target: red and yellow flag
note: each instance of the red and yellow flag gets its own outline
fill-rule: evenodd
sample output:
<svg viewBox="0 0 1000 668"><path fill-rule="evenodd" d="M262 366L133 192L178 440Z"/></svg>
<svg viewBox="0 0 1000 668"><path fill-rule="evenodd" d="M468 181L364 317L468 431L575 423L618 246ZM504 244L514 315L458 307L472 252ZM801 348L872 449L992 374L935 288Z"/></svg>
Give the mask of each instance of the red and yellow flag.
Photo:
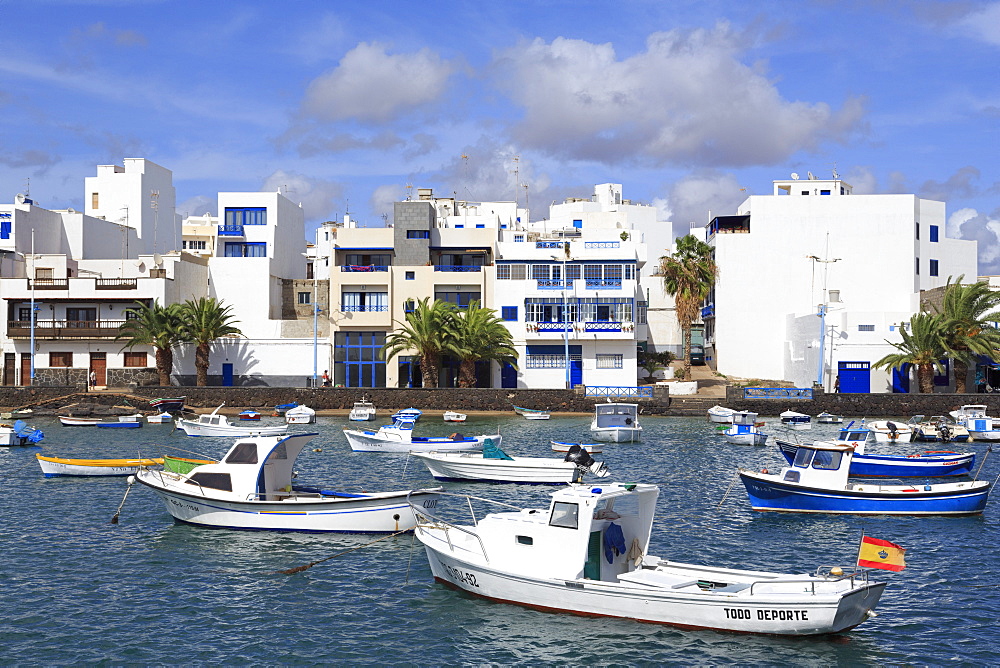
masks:
<svg viewBox="0 0 1000 668"><path fill-rule="evenodd" d="M883 569L897 572L905 569L905 548L891 542L867 536L862 536L858 557L858 567Z"/></svg>

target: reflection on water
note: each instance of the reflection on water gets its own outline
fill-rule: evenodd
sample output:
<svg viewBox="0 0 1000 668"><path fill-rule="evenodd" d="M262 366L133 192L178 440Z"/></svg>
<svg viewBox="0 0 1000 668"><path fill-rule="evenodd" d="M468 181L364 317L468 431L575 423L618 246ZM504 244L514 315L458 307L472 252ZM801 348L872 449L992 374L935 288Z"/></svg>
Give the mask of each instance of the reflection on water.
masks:
<svg viewBox="0 0 1000 668"><path fill-rule="evenodd" d="M34 460L34 452L76 457L112 457L169 453L219 457L229 445L228 439L191 438L164 425L108 433L36 420L47 435L42 448L0 449L0 468L7 486L1 501L0 545L6 558L0 577L6 605L2 637L4 663L350 663L354 664L559 663L736 663L805 665L963 662L981 664L1000 662L990 636L1000 610L995 551L998 535L996 500L991 501L984 516L971 518L907 518L753 513L735 476L737 466L779 468L782 460L774 447L731 446L702 418L646 418L642 444L606 444L603 456L615 480L657 483L662 488L650 553L676 560L793 572L813 571L818 565L853 564L861 531L907 546L907 570L885 576L890 582L875 618L847 635L814 639L777 638L684 631L627 621L545 613L476 599L433 583L422 548L406 534L367 545L375 537L210 530L173 523L157 498L143 488L132 489L117 526L109 524L127 486L123 479L43 479ZM346 419L320 418L319 424L292 428L319 432L296 465L300 482L356 490L404 489L435 484L422 464L406 456L351 452L342 434ZM500 427L506 451L515 455L552 456L549 439L588 440L589 416L533 421L512 417L472 417L460 426L427 417L417 424L418 435L486 434ZM550 487L447 484L449 488L522 506L545 507ZM815 425L812 431L795 433L802 441L832 436L837 427ZM343 553L291 577L274 573ZM996 477L1000 457L987 462L983 477Z"/></svg>

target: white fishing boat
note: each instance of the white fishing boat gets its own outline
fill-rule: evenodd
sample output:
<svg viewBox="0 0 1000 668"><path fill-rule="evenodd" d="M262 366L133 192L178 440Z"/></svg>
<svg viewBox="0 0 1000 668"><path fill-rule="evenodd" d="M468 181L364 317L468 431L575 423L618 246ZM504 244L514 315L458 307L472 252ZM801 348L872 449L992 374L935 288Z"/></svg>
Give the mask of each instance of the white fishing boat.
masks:
<svg viewBox="0 0 1000 668"><path fill-rule="evenodd" d="M550 409L534 409L517 406L513 406L515 413L529 420L546 420L550 418Z"/></svg>
<svg viewBox="0 0 1000 668"><path fill-rule="evenodd" d="M222 406L222 404L211 413L198 415L196 420L178 419L176 423L178 429L181 429L189 436L230 437L269 436L283 435L287 433L287 424L268 426L256 424L252 425L235 425L229 422L227 417L218 413Z"/></svg>
<svg viewBox="0 0 1000 668"><path fill-rule="evenodd" d="M963 405L960 409L949 412L958 424L964 426L973 440L993 441L1000 440L1000 419L987 416L987 405Z"/></svg>
<svg viewBox="0 0 1000 668"><path fill-rule="evenodd" d="M350 493L295 484L296 459L316 433L288 435L238 439L220 462L195 467L185 473L142 469L131 479L151 489L163 500L168 512L178 521L205 527L289 531L365 533L387 533L410 529L416 523L411 507L434 506L438 489L364 493Z"/></svg>
<svg viewBox="0 0 1000 668"><path fill-rule="evenodd" d="M761 446L766 444L768 435L759 430L757 421L758 413L743 411L736 411L732 417L732 425L722 433L725 440L731 444Z"/></svg>
<svg viewBox="0 0 1000 668"><path fill-rule="evenodd" d="M595 404L595 413L590 426L590 434L595 440L607 442L635 442L640 440L642 430L638 418L638 404L613 403Z"/></svg>
<svg viewBox="0 0 1000 668"><path fill-rule="evenodd" d="M460 525L418 506L415 534L424 546L433 576L439 582L489 600L518 604L548 612L568 612L581 615L625 618L680 627L778 635L814 635L841 632L854 627L871 617L886 584L870 578L867 571L836 567L820 567L813 574L755 571L673 562L647 554L659 489L655 485L603 483L567 486L552 493L548 508L526 509L490 501L504 509Z"/></svg>
<svg viewBox="0 0 1000 668"><path fill-rule="evenodd" d="M838 424L843 423L844 417L840 415L830 413L825 411L818 414L816 417L817 422L823 424Z"/></svg>
<svg viewBox="0 0 1000 668"><path fill-rule="evenodd" d="M499 434L472 436L465 436L456 432L450 436L434 437L418 437L413 435L414 419L398 419L391 425L384 425L376 431L345 429L344 433L353 451L364 452L402 452L461 451L481 449L484 441L488 438L494 439L499 447L502 438Z"/></svg>
<svg viewBox="0 0 1000 668"><path fill-rule="evenodd" d="M783 426L789 429L798 430L807 430L811 429L811 416L795 411L787 410L779 414L780 419Z"/></svg>
<svg viewBox="0 0 1000 668"><path fill-rule="evenodd" d="M603 453L603 443L594 443L576 442L552 440L550 442L552 450L556 452L567 452L574 446L579 446L592 454Z"/></svg>
<svg viewBox="0 0 1000 668"><path fill-rule="evenodd" d="M731 423L733 414L737 411L732 409L717 405L715 405L707 410L707 414L709 421L717 423Z"/></svg>
<svg viewBox="0 0 1000 668"><path fill-rule="evenodd" d="M595 461L588 453L579 446L562 458L553 458L509 456L487 438L482 453L470 452L430 453L412 452L412 456L422 461L436 480L458 482L479 482L533 484L567 484L573 482L581 482L584 474L589 473L601 478L609 475L605 463Z"/></svg>
<svg viewBox="0 0 1000 668"><path fill-rule="evenodd" d="M376 408L373 403L369 401L363 396L362 401L355 402L348 416L350 421L371 421L375 419L376 415Z"/></svg>
<svg viewBox="0 0 1000 668"><path fill-rule="evenodd" d="M171 423L173 420L173 416L168 412L165 412L153 415L146 416L147 421L152 424L156 424Z"/></svg>
<svg viewBox="0 0 1000 668"><path fill-rule="evenodd" d="M398 411L389 417L394 421L400 419L411 419L415 421L419 420L423 413L422 410L415 408L406 408Z"/></svg>
<svg viewBox="0 0 1000 668"><path fill-rule="evenodd" d="M44 477L75 476L122 476L131 475L139 471L140 467L149 467L163 464L163 458L78 459L80 458L62 458L35 454Z"/></svg>
<svg viewBox="0 0 1000 668"><path fill-rule="evenodd" d="M316 422L316 411L308 406L303 405L299 405L286 411L284 415L287 424L311 424Z"/></svg>
<svg viewBox="0 0 1000 668"><path fill-rule="evenodd" d="M453 411L446 411L443 415L443 420L446 422L465 422L467 418L466 414Z"/></svg>
<svg viewBox="0 0 1000 668"><path fill-rule="evenodd" d="M909 443L912 439L914 423L884 419L871 421L866 425L875 437L876 442L903 443ZM922 419L923 416L918 416Z"/></svg>
<svg viewBox="0 0 1000 668"><path fill-rule="evenodd" d="M64 426L95 426L98 422L102 422L105 418L95 417L58 416L60 423Z"/></svg>

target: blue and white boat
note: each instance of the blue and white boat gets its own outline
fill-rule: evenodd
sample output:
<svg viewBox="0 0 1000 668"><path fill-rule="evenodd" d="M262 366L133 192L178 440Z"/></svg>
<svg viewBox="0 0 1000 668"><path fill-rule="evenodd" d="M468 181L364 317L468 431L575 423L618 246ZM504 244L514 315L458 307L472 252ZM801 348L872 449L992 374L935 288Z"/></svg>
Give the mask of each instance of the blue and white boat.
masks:
<svg viewBox="0 0 1000 668"><path fill-rule="evenodd" d="M412 408L401 409L389 417L394 421L401 419L417 421L422 415L422 410L410 407Z"/></svg>
<svg viewBox="0 0 1000 668"><path fill-rule="evenodd" d="M963 405L960 409L950 412L956 423L965 427L972 439L990 441L1000 440L1000 419L987 416L987 405Z"/></svg>
<svg viewBox="0 0 1000 668"><path fill-rule="evenodd" d="M797 412L788 410L783 412L779 416L782 424L787 428L797 430L806 430L811 429L811 416Z"/></svg>
<svg viewBox="0 0 1000 668"><path fill-rule="evenodd" d="M415 420L411 418L399 418L391 425L384 425L376 431L364 429L344 429L344 434L352 450L358 452L394 452L398 453L417 452L443 452L481 450L486 439L493 439L496 446L500 446L502 438L499 434L468 436L456 432L449 436L427 437L413 436Z"/></svg>
<svg viewBox="0 0 1000 668"><path fill-rule="evenodd" d="M854 446L846 443L820 441L800 445L792 464L776 474L740 468L739 475L745 486L752 508L758 511L769 511L871 515L970 515L983 513L991 486L990 481L976 481L885 485L877 482L849 481L849 473L854 456Z"/></svg>
<svg viewBox="0 0 1000 668"><path fill-rule="evenodd" d="M732 426L722 432L724 439L731 444L761 446L766 444L768 435L759 431L757 424L757 413L744 411L737 411L732 414Z"/></svg>
<svg viewBox="0 0 1000 668"><path fill-rule="evenodd" d="M841 430L836 443L855 446L849 472L850 477L882 477L891 478L914 477L936 477L969 475L975 463L975 453L971 452L962 453L934 451L904 455L889 455L869 454L865 452L866 444L874 440L871 431L864 427L852 427L853 422L846 428ZM789 464L793 463L801 445L778 439L777 443L779 450Z"/></svg>
<svg viewBox="0 0 1000 668"><path fill-rule="evenodd" d="M300 404L297 402L288 403L275 405L274 410L277 415L284 415L287 411L296 407Z"/></svg>

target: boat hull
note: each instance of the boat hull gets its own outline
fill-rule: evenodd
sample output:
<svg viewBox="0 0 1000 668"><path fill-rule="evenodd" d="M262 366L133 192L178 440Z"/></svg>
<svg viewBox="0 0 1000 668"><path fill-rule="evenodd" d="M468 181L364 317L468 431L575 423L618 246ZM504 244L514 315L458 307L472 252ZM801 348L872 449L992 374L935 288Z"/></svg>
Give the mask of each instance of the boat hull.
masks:
<svg viewBox="0 0 1000 668"><path fill-rule="evenodd" d="M167 511L176 521L209 528L278 531L337 533L391 533L413 529L415 518L412 508L407 502L407 494L417 507L434 508L438 498L435 490L403 491L342 498L327 498L314 500L254 501L228 501L167 489L156 471L143 471L137 474L136 480L154 491L163 501Z"/></svg>
<svg viewBox="0 0 1000 668"><path fill-rule="evenodd" d="M558 452L569 452L570 448L575 445L578 445L589 453L594 454L603 452L603 445L599 443L563 442L554 440L550 442L553 451Z"/></svg>
<svg viewBox="0 0 1000 668"><path fill-rule="evenodd" d="M833 490L786 483L772 475L741 470L739 474L754 510L767 511L872 515L972 515L982 513L987 502L991 483L980 481L907 486L882 486L876 483L850 484L845 489Z"/></svg>
<svg viewBox="0 0 1000 668"><path fill-rule="evenodd" d="M59 416L58 419L63 426L95 426L97 423L102 421L102 418L85 418L81 417Z"/></svg>
<svg viewBox="0 0 1000 668"><path fill-rule="evenodd" d="M460 440L456 440L445 437L413 437L412 440L388 439L379 436L377 432L344 429L344 433L353 451L360 452L388 452L397 453L420 452L455 452L477 450L481 449L486 438L493 439L496 445L500 446L502 438L499 434L467 437Z"/></svg>
<svg viewBox="0 0 1000 668"><path fill-rule="evenodd" d="M175 398L161 398L150 400L149 403L152 409L162 412L167 412L180 411L183 409L186 397L179 397Z"/></svg>
<svg viewBox="0 0 1000 668"><path fill-rule="evenodd" d="M563 612L587 616L623 618L684 628L781 635L811 635L837 633L854 627L866 620L882 594L886 583L865 583L844 595L826 594L787 596L778 594L749 601L736 596L719 595L710 597L700 593L684 593L674 590L594 580L536 578L503 572L479 562L458 558L445 546L437 550L435 539L418 526L417 536L423 542L433 576L440 583L495 602L512 603L547 612Z"/></svg>
<svg viewBox="0 0 1000 668"><path fill-rule="evenodd" d="M590 432L592 439L603 442L640 442L642 429L641 427L607 427L605 428L591 428Z"/></svg>
<svg viewBox="0 0 1000 668"><path fill-rule="evenodd" d="M735 434L723 433L723 437L728 443L740 445L762 446L766 444L768 435L760 432L750 432L748 433L741 433Z"/></svg>
<svg viewBox="0 0 1000 668"><path fill-rule="evenodd" d="M270 426L250 425L245 426L227 425L213 425L201 424L180 418L177 422L177 428L181 429L189 436L226 437L275 436L285 435L287 431L287 425Z"/></svg>
<svg viewBox="0 0 1000 668"><path fill-rule="evenodd" d="M421 460L436 480L458 482L466 482L470 481L496 483L539 484L566 484L572 481L577 468L575 464L553 458L516 457L511 460L495 459L487 459L476 453L457 453L450 455L439 455L435 453L413 453L413 456Z"/></svg>
<svg viewBox="0 0 1000 668"><path fill-rule="evenodd" d="M969 475L975 463L975 453L930 454L909 456L880 455L868 454L853 454L848 475L855 477L885 477L889 478L908 477L939 477ZM790 465L798 449L798 445L778 440L778 448Z"/></svg>
<svg viewBox="0 0 1000 668"><path fill-rule="evenodd" d="M140 468L162 464L163 460L159 458L127 459L95 459L91 460L48 457L35 454L45 478L65 476L123 476L132 475L138 472Z"/></svg>

